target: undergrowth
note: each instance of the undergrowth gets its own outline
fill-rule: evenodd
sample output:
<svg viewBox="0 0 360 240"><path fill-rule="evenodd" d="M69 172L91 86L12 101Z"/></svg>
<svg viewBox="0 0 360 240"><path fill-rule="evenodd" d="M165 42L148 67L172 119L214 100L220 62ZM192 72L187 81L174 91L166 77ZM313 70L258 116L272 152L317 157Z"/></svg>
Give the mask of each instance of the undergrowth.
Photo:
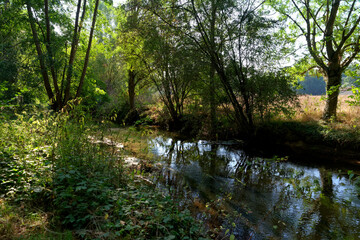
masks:
<svg viewBox="0 0 360 240"><path fill-rule="evenodd" d="M135 181L134 177L123 166L122 156L114 151L109 151L109 146L103 146L90 141L92 134L98 133L105 130L104 124L94 124L90 116L86 115L82 108L73 106L71 110L59 113L55 113L44 108L34 107L29 107L19 114L2 114L0 118L0 221L0 239L7 239L171 239L200 239L205 235L199 222L195 221L188 211L178 209L170 198L157 192L154 186L148 186L144 183Z"/></svg>

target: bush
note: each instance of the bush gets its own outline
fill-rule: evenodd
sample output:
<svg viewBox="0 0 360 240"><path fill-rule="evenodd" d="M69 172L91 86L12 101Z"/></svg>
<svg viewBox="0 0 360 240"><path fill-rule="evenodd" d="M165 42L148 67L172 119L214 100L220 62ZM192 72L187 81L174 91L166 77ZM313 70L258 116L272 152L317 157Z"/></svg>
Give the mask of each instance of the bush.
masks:
<svg viewBox="0 0 360 240"><path fill-rule="evenodd" d="M112 199L110 198L110 194L114 189L109 178L105 176L100 172L91 173L91 176L78 168L69 166L71 167L58 169L56 172L54 180L54 204L56 211L56 216L66 229L96 229L97 225L102 220L105 213L112 208Z"/></svg>
<svg viewBox="0 0 360 240"><path fill-rule="evenodd" d="M188 210L178 210L173 201L170 197L165 197L160 193L154 190L153 186L142 186L130 184L125 188L120 190L117 194L116 206L112 217L115 219L109 219L108 227L110 228L117 238L124 239L203 239L204 231L199 223L195 221Z"/></svg>
<svg viewBox="0 0 360 240"><path fill-rule="evenodd" d="M51 184L51 169L52 165L51 156L53 148L52 147L50 126L54 119L49 111L43 110L42 112L34 111L31 113L24 112L20 115L16 114L16 120L11 120L7 118L0 118L0 173L1 180L0 196L7 198L14 199L17 201L30 198L35 195L38 196L42 193L48 195L48 188Z"/></svg>

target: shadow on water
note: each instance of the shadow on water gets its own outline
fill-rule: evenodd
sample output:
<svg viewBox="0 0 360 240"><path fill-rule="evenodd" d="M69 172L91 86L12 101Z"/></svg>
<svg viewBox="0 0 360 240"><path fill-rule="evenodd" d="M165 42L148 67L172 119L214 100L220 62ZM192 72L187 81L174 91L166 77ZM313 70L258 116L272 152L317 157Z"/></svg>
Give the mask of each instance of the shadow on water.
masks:
<svg viewBox="0 0 360 240"><path fill-rule="evenodd" d="M163 164L163 168L158 178L159 187L170 192L175 198L183 199L179 204L187 204L197 212L197 217L205 221L211 230L221 225L223 228L217 231L223 235L234 234L237 239L360 239L360 188L354 182L360 179L352 176L348 169L330 169L323 166L306 166L291 162L284 158L266 159L248 155L244 150L235 149L231 143L213 144L205 141L191 142L178 141L170 138L156 137L149 142L151 151Z"/></svg>

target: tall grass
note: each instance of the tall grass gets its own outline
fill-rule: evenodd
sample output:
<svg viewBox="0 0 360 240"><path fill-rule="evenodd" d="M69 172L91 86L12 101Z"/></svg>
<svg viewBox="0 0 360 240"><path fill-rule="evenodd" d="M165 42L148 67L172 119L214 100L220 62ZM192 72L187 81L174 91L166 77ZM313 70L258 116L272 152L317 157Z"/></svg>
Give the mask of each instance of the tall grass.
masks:
<svg viewBox="0 0 360 240"><path fill-rule="evenodd" d="M322 114L325 107L325 98L321 96L301 95L299 98L300 107L296 109L295 114L292 119L296 121L305 122L316 122L321 120ZM360 106L354 106L349 103L350 100L353 100L347 95L340 95L339 97L337 113L337 122L332 123L333 127L338 128L357 128L360 123Z"/></svg>

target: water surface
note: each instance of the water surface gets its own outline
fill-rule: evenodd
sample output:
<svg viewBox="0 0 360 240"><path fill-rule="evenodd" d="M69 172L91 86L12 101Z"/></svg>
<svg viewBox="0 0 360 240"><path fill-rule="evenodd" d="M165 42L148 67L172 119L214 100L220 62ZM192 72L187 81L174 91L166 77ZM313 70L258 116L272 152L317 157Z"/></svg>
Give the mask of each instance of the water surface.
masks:
<svg viewBox="0 0 360 240"><path fill-rule="evenodd" d="M266 159L250 155L235 146L230 142L215 144L206 141L188 142L160 136L149 141L150 151L164 164L160 179L163 185L171 186L167 189L178 197L189 200L198 211L198 218L202 219L210 225L223 226L222 233L233 234L239 239L360 239L360 200L359 189L354 182L356 176L349 179L350 169L330 168L323 166L312 166L293 163L285 157L281 158Z"/></svg>

